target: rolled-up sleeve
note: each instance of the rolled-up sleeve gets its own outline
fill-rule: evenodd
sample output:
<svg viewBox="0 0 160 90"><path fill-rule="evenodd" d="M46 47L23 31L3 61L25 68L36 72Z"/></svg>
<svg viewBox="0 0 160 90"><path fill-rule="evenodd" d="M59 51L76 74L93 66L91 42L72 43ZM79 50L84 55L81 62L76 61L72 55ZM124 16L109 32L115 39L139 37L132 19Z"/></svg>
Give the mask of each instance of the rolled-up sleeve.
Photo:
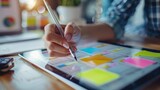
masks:
<svg viewBox="0 0 160 90"><path fill-rule="evenodd" d="M124 28L128 21L129 17L133 15L138 4L139 4L140 0L113 0L113 1L111 0L112 2L109 7L108 6L106 7L107 6L104 6L109 4L105 4L108 2L103 2L103 10L102 14L103 12L101 19L100 17L99 21L104 22L111 26L113 28L114 32L116 35L116 39L121 39L119 38L123 37L124 33ZM108 9L106 9L107 7L108 7Z"/></svg>

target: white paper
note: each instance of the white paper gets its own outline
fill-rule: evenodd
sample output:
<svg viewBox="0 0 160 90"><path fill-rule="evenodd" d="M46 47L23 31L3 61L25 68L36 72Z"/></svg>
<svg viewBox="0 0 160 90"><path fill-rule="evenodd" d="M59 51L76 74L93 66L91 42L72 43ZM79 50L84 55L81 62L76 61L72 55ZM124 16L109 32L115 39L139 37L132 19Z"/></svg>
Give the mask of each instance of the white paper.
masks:
<svg viewBox="0 0 160 90"><path fill-rule="evenodd" d="M40 49L44 49L45 47L44 48L44 44L42 40L43 39L38 39L36 40L24 41L20 42L10 43L4 44L0 44L0 56L5 55L14 54L26 51Z"/></svg>

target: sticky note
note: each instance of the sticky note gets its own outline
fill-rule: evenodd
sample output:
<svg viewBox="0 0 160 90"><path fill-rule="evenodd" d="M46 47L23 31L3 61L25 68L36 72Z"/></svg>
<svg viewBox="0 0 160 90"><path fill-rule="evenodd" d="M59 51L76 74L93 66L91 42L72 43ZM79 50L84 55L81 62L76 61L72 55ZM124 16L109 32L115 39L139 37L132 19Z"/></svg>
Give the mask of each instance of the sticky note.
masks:
<svg viewBox="0 0 160 90"><path fill-rule="evenodd" d="M101 48L105 46L107 46L107 44L99 44L101 45L97 45L96 48Z"/></svg>
<svg viewBox="0 0 160 90"><path fill-rule="evenodd" d="M99 86L110 82L119 78L120 76L118 74L103 70L96 68L82 72L77 75L78 77L88 81L89 82L95 85Z"/></svg>
<svg viewBox="0 0 160 90"><path fill-rule="evenodd" d="M57 66L60 68L67 66L64 64L62 64Z"/></svg>
<svg viewBox="0 0 160 90"><path fill-rule="evenodd" d="M93 47L90 47L86 48L80 50L83 51L87 53L91 54L95 53L99 51L99 49Z"/></svg>
<svg viewBox="0 0 160 90"><path fill-rule="evenodd" d="M138 57L129 57L124 60L122 61L128 64L132 65L139 68L145 68L157 62L150 60Z"/></svg>
<svg viewBox="0 0 160 90"><path fill-rule="evenodd" d="M112 50L112 52L117 52L124 49L125 48L119 48Z"/></svg>
<svg viewBox="0 0 160 90"><path fill-rule="evenodd" d="M98 65L103 64L109 62L113 61L112 60L112 58L107 57L101 54L98 54L96 55L84 58L81 58L82 61L95 65Z"/></svg>
<svg viewBox="0 0 160 90"><path fill-rule="evenodd" d="M144 56L153 57L160 58L160 53L152 52L144 50L141 51L135 54L135 56L143 56L146 57Z"/></svg>
<svg viewBox="0 0 160 90"><path fill-rule="evenodd" d="M78 63L74 61L73 62L69 62L58 65L59 69L60 68L74 64Z"/></svg>
<svg viewBox="0 0 160 90"><path fill-rule="evenodd" d="M109 54L111 52L107 51L103 51L105 52L102 52L102 54Z"/></svg>

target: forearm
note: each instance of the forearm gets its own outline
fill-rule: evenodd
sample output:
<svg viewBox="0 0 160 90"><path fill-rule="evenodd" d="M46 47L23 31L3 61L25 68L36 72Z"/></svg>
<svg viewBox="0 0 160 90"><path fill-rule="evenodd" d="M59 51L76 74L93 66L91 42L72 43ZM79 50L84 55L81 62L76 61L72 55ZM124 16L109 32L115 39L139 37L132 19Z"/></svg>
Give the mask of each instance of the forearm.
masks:
<svg viewBox="0 0 160 90"><path fill-rule="evenodd" d="M82 26L80 26L81 31L82 35L82 38L89 39L102 40L106 40L115 39L115 35L113 29L108 25L104 23L99 23L97 24L89 24Z"/></svg>

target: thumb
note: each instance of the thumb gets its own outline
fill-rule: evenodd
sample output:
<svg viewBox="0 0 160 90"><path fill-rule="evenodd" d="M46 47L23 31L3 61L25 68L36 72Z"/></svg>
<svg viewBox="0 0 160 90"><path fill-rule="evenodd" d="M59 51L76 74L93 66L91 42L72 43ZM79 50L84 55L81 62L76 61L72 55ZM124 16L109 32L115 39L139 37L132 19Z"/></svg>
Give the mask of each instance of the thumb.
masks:
<svg viewBox="0 0 160 90"><path fill-rule="evenodd" d="M72 23L68 23L70 24L67 24L65 28L64 35L67 41L71 41L71 39L74 33L74 29L72 25Z"/></svg>
<svg viewBox="0 0 160 90"><path fill-rule="evenodd" d="M64 35L67 41L70 42L75 42L79 41L80 37L80 30L77 25L74 24L74 23L71 23L67 24L67 25L65 29Z"/></svg>

